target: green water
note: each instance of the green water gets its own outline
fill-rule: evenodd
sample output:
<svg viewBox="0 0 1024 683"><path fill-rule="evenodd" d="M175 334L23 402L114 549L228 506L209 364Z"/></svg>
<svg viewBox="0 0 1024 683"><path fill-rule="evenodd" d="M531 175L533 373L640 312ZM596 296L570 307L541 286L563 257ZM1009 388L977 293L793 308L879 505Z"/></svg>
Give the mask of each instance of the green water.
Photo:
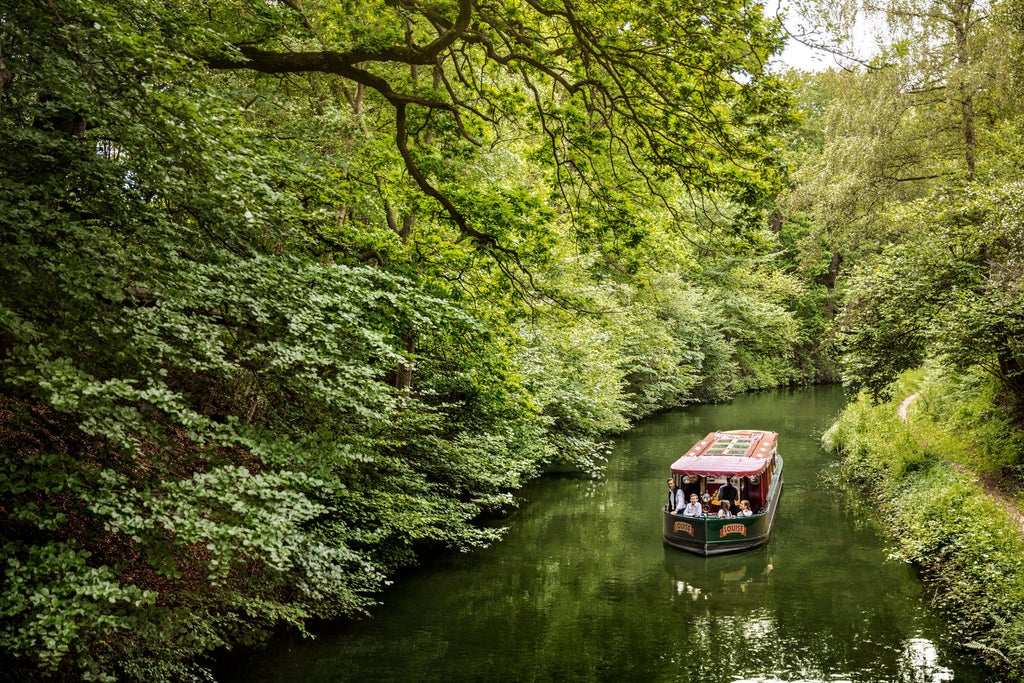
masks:
<svg viewBox="0 0 1024 683"><path fill-rule="evenodd" d="M322 682L369 681L691 681L695 683L849 681L935 683L941 681L986 681L986 677L950 648L943 624L929 612L926 594L910 567L886 560L883 541L869 511L852 490L831 487L823 476L833 459L819 448L819 437L845 401L841 388L828 387L745 395L729 405L698 407L650 419L617 441L603 480L548 476L522 491L523 505L507 522L509 529L504 541L478 553L444 558L404 578L384 595L372 618L356 624L319 628L315 641L287 638L233 666L226 680ZM666 472L679 453L710 430L764 428L780 432L779 448L785 459L785 490L769 545L746 553L705 559L663 547L660 534Z"/></svg>

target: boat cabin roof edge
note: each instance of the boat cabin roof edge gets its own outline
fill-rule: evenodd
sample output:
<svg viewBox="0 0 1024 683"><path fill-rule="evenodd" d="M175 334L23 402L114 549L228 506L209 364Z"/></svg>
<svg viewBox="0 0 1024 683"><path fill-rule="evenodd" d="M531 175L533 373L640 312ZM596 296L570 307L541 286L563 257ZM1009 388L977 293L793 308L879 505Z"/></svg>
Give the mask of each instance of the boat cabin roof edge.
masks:
<svg viewBox="0 0 1024 683"><path fill-rule="evenodd" d="M713 431L693 446L671 466L671 473L676 474L687 474L693 476L721 476L726 475L753 476L764 472L770 464L777 444L778 436L776 432L753 430ZM725 442L724 453L722 446Z"/></svg>

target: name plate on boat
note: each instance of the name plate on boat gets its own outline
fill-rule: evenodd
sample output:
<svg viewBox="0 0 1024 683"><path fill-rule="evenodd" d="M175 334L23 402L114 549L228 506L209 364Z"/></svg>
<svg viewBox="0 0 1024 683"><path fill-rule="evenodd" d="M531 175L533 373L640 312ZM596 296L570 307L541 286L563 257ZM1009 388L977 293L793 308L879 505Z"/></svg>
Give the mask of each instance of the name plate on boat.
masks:
<svg viewBox="0 0 1024 683"><path fill-rule="evenodd" d="M729 524L723 525L720 531L720 539L730 534L737 533L746 537L747 529L746 525L739 523L733 523Z"/></svg>
<svg viewBox="0 0 1024 683"><path fill-rule="evenodd" d="M673 530L675 533L684 532L691 536L695 535L693 527L690 523L680 521L676 521L674 524Z"/></svg>

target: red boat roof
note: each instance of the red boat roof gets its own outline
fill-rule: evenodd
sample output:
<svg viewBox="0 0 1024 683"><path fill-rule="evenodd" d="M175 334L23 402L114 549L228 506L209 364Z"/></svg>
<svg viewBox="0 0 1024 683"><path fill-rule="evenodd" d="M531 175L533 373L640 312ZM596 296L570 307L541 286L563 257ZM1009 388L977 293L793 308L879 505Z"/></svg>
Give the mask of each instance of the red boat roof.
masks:
<svg viewBox="0 0 1024 683"><path fill-rule="evenodd" d="M671 466L672 473L702 476L717 476L726 475L751 476L761 473L769 464L779 436L775 432L747 430L737 431L712 432L692 447Z"/></svg>

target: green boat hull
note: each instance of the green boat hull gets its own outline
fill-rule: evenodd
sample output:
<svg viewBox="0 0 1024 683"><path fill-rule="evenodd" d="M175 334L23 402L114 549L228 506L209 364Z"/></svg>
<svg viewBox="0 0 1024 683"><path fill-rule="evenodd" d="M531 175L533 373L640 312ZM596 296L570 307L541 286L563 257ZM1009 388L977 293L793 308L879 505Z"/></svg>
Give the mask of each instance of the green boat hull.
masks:
<svg viewBox="0 0 1024 683"><path fill-rule="evenodd" d="M779 456L774 480L769 490L768 503L763 510L749 517L737 517L726 519L715 516L695 517L676 515L664 510L663 534L664 543L669 546L703 556L710 556L746 550L760 546L768 542L783 489L782 460Z"/></svg>

